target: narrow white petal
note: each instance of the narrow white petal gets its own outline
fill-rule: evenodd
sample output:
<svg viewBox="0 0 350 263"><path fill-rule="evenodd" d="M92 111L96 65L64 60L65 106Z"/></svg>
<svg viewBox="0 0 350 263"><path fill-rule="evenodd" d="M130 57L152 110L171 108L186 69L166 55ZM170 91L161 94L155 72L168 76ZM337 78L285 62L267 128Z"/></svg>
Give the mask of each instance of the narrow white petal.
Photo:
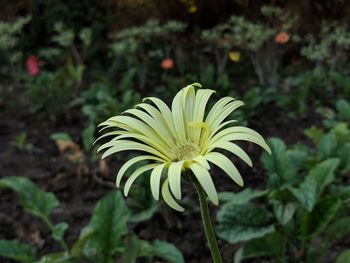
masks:
<svg viewBox="0 0 350 263"><path fill-rule="evenodd" d="M216 165L217 166L230 176L232 180L236 182L238 185L243 186L244 184L243 180L239 172L233 163L224 155L220 153L216 152L211 152L204 156L209 162L210 162Z"/></svg>
<svg viewBox="0 0 350 263"><path fill-rule="evenodd" d="M162 186L162 195L164 199L165 202L172 208L178 211L183 212L184 210L184 208L179 205L172 196L170 192L169 185L168 177L164 182Z"/></svg>
<svg viewBox="0 0 350 263"><path fill-rule="evenodd" d="M124 195L127 196L129 191L132 184L137 178L139 176L143 173L156 167L159 164L150 164L141 167L132 173L126 182L124 189Z"/></svg>
<svg viewBox="0 0 350 263"><path fill-rule="evenodd" d="M208 149L208 152L212 151L213 149L218 148L226 150L234 154L244 161L245 163L251 167L252 167L252 162L249 156L248 155L242 148L235 144L230 142L224 141L220 141L220 140L216 142L210 145L212 146Z"/></svg>
<svg viewBox="0 0 350 263"><path fill-rule="evenodd" d="M208 196L209 198L213 203L213 204L218 205L218 197L216 189L211 177L207 169L200 165L196 163L190 164L190 168Z"/></svg>
<svg viewBox="0 0 350 263"><path fill-rule="evenodd" d="M148 155L142 155L133 158L129 160L125 163L122 166L119 170L116 179L116 185L119 189L120 185L120 183L123 176L129 167L130 167L136 163L141 161L148 160L153 160L157 161L162 162L162 159L158 158L154 156Z"/></svg>
<svg viewBox="0 0 350 263"><path fill-rule="evenodd" d="M175 198L180 199L181 199L181 172L184 162L185 161L178 161L180 162L172 163L170 164L168 170L168 175L170 188Z"/></svg>
<svg viewBox="0 0 350 263"><path fill-rule="evenodd" d="M210 168L210 166L208 162L202 155L199 155L192 160L198 163L202 166L206 168L208 171Z"/></svg>
<svg viewBox="0 0 350 263"><path fill-rule="evenodd" d="M160 165L159 165L153 169L153 170L150 177L150 184L153 197L157 200L159 200L160 183L162 172L166 164L165 163Z"/></svg>

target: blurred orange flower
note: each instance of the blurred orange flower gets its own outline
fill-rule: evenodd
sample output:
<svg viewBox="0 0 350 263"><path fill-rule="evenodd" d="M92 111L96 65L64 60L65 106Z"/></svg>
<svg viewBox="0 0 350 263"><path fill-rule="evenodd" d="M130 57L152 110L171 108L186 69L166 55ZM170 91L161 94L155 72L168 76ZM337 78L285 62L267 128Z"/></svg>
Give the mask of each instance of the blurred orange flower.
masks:
<svg viewBox="0 0 350 263"><path fill-rule="evenodd" d="M166 70L168 70L172 68L173 68L174 64L174 61L172 59L168 58L164 59L163 59L161 63L161 67Z"/></svg>
<svg viewBox="0 0 350 263"><path fill-rule="evenodd" d="M285 44L289 41L290 37L289 34L288 34L285 32L282 32L278 33L275 37L275 42L279 44Z"/></svg>

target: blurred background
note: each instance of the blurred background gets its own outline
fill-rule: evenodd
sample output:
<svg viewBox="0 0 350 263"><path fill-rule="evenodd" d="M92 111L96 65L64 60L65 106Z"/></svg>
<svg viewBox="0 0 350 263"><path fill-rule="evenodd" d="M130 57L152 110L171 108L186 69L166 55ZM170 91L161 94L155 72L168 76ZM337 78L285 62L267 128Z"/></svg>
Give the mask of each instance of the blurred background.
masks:
<svg viewBox="0 0 350 263"><path fill-rule="evenodd" d="M79 1L49 0L0 1L0 254L1 262L172 262L212 262L202 227L194 190L185 184L186 197L183 202L187 209L185 213L174 212L162 203L154 201L150 192L147 176L138 180L129 197L124 199L114 185L116 171L133 155L126 154L103 161L92 144L97 136L97 124L134 106L144 97L155 96L169 102L182 87L199 81L204 87L217 90L215 97L231 96L244 101L246 106L232 114L234 119L259 131L268 141L273 151L272 156L261 154L260 150L247 143L243 144L256 165L252 169L233 157L246 182L244 189L237 188L217 169L214 179L220 195L221 205L211 209L224 262L350 262L350 186L350 3L346 0L313 1L309 0L85 0Z"/></svg>

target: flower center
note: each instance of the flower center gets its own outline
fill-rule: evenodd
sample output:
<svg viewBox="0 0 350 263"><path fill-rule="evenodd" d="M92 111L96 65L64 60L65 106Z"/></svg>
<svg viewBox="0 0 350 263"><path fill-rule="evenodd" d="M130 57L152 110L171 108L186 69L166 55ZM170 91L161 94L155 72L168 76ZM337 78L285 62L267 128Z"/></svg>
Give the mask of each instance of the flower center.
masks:
<svg viewBox="0 0 350 263"><path fill-rule="evenodd" d="M196 144L191 142L187 142L189 143L182 144L175 146L173 150L170 153L170 154L172 161L189 160L195 158L200 152L200 147Z"/></svg>

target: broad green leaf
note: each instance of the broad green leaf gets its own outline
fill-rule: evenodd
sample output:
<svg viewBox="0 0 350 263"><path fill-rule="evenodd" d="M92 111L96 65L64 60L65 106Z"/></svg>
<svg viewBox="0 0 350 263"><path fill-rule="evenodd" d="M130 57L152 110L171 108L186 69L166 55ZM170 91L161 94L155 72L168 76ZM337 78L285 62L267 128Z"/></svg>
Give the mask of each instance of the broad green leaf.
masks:
<svg viewBox="0 0 350 263"><path fill-rule="evenodd" d="M184 258L181 252L172 244L162 240L156 240L152 242L152 254L157 257L162 259L170 263L185 263Z"/></svg>
<svg viewBox="0 0 350 263"><path fill-rule="evenodd" d="M95 208L89 224L82 231L81 236L85 236L86 232L94 230L94 232L87 242L84 249L84 254L94 262L102 262L107 263L114 262L113 259L115 254L122 245L122 239L123 236L128 233L127 223L130 217L131 212L126 205L120 191L115 191L107 194L99 201Z"/></svg>
<svg viewBox="0 0 350 263"><path fill-rule="evenodd" d="M346 172L350 171L350 143L348 143L344 145L338 150L338 155L340 159L340 165L342 169L342 172L346 173Z"/></svg>
<svg viewBox="0 0 350 263"><path fill-rule="evenodd" d="M336 262L337 263L350 263L350 249L348 249L344 251L337 257Z"/></svg>
<svg viewBox="0 0 350 263"><path fill-rule="evenodd" d="M95 231L97 231L92 228L89 228L87 226L81 234L79 238L73 245L71 249L71 256L74 258L79 259L83 256L83 252L85 245L95 232Z"/></svg>
<svg viewBox="0 0 350 263"><path fill-rule="evenodd" d="M321 139L324 135L324 134L323 130L318 128L314 126L311 127L304 131L304 134L309 138L317 145Z"/></svg>
<svg viewBox="0 0 350 263"><path fill-rule="evenodd" d="M237 205L233 203L226 203L222 208L217 215L217 219L219 223L216 229L219 237L231 243L236 243L240 241L244 241L264 236L269 233L273 232L275 230L274 225L273 215L268 211L262 207L250 203Z"/></svg>
<svg viewBox="0 0 350 263"><path fill-rule="evenodd" d="M298 188L294 187L287 187L287 188L294 196L298 201L307 211L311 212L315 205L316 201L317 186L317 182L315 178L310 176L307 176L304 181L305 182L302 182Z"/></svg>
<svg viewBox="0 0 350 263"><path fill-rule="evenodd" d="M248 202L252 199L257 198L263 196L267 194L267 191L258 190L250 189L252 188L247 188L237 193L229 192L222 192L218 194L219 200L222 202L228 202L236 204L243 204Z"/></svg>
<svg viewBox="0 0 350 263"><path fill-rule="evenodd" d="M301 231L304 236L309 236L314 235L324 230L324 229L334 218L338 210L341 206L341 200L333 198L328 198L322 200L318 203L310 214L307 214L301 225Z"/></svg>
<svg viewBox="0 0 350 263"><path fill-rule="evenodd" d="M323 159L331 157L335 151L337 147L337 139L334 133L329 133L325 135L321 138L321 139L317 145L318 155Z"/></svg>
<svg viewBox="0 0 350 263"><path fill-rule="evenodd" d="M132 222L140 222L148 220L158 211L159 204L160 203L156 202L148 208L146 209L136 213L132 215L129 221ZM152 200L154 200L153 198Z"/></svg>
<svg viewBox="0 0 350 263"><path fill-rule="evenodd" d="M94 134L95 136L95 125L93 124L88 126L84 129L82 134L82 138L84 149L85 151L89 151L93 146L93 143L95 139Z"/></svg>
<svg viewBox="0 0 350 263"><path fill-rule="evenodd" d="M342 120L349 120L350 118L350 103L347 101L343 99L339 99L341 100L337 100L336 104L336 108L338 112L339 116Z"/></svg>
<svg viewBox="0 0 350 263"><path fill-rule="evenodd" d="M235 255L234 263L238 263L244 259L260 257L265 256L273 256L275 257L279 255L283 254L284 241L278 232L274 232L261 238L251 240L245 243L240 252L240 259Z"/></svg>
<svg viewBox="0 0 350 263"><path fill-rule="evenodd" d="M75 263L77 262L73 260L70 255L69 255L65 252L60 252L56 253L48 254L42 257L37 263Z"/></svg>
<svg viewBox="0 0 350 263"><path fill-rule="evenodd" d="M311 170L307 176L308 177L312 177L316 180L317 184L317 192L319 196L321 195L324 190L326 186L333 182L334 178L335 179L334 175L334 171L335 171L339 163L339 159L333 158L334 159L329 159L324 161L317 165Z"/></svg>
<svg viewBox="0 0 350 263"><path fill-rule="evenodd" d="M273 205L274 214L281 225L285 225L286 224L290 221L293 216L295 212L297 207L296 204L292 203L282 204L284 203L279 202L275 202Z"/></svg>
<svg viewBox="0 0 350 263"><path fill-rule="evenodd" d="M55 141L73 141L73 140L69 134L65 133L55 133L51 135L50 138Z"/></svg>
<svg viewBox="0 0 350 263"><path fill-rule="evenodd" d="M140 249L142 245L143 242L149 243L146 241L141 240L135 235L133 234L129 236L125 239L126 246L125 249L123 253L123 262L134 263L138 262L136 261L140 254Z"/></svg>
<svg viewBox="0 0 350 263"><path fill-rule="evenodd" d="M266 170L268 170L268 171L270 175L275 174L277 174L280 179L283 178L288 169L287 170L288 164L288 158L287 153L286 146L282 140L278 138L271 138L267 140L267 144L270 146L271 150L271 155L268 154L264 152L261 157L261 160Z"/></svg>
<svg viewBox="0 0 350 263"><path fill-rule="evenodd" d="M39 188L30 180L24 177L6 177L0 180L0 188L9 188L16 192L19 196L21 204L26 211L45 220L49 218L50 213L59 206L59 202L53 194L48 192L43 191Z"/></svg>
<svg viewBox="0 0 350 263"><path fill-rule="evenodd" d="M63 222L57 224L53 227L52 234L53 238L58 241L64 240L63 239L66 229L67 230L69 226L67 223Z"/></svg>
<svg viewBox="0 0 350 263"><path fill-rule="evenodd" d="M349 235L350 233L350 215L349 217L345 217L343 218L337 219L327 227L324 231L323 236L326 241L331 245L331 244L336 242L342 238Z"/></svg>
<svg viewBox="0 0 350 263"><path fill-rule="evenodd" d="M6 258L14 260L21 262L33 262L34 260L35 253L35 249L26 244L22 243L12 240L0 240L0 257Z"/></svg>

